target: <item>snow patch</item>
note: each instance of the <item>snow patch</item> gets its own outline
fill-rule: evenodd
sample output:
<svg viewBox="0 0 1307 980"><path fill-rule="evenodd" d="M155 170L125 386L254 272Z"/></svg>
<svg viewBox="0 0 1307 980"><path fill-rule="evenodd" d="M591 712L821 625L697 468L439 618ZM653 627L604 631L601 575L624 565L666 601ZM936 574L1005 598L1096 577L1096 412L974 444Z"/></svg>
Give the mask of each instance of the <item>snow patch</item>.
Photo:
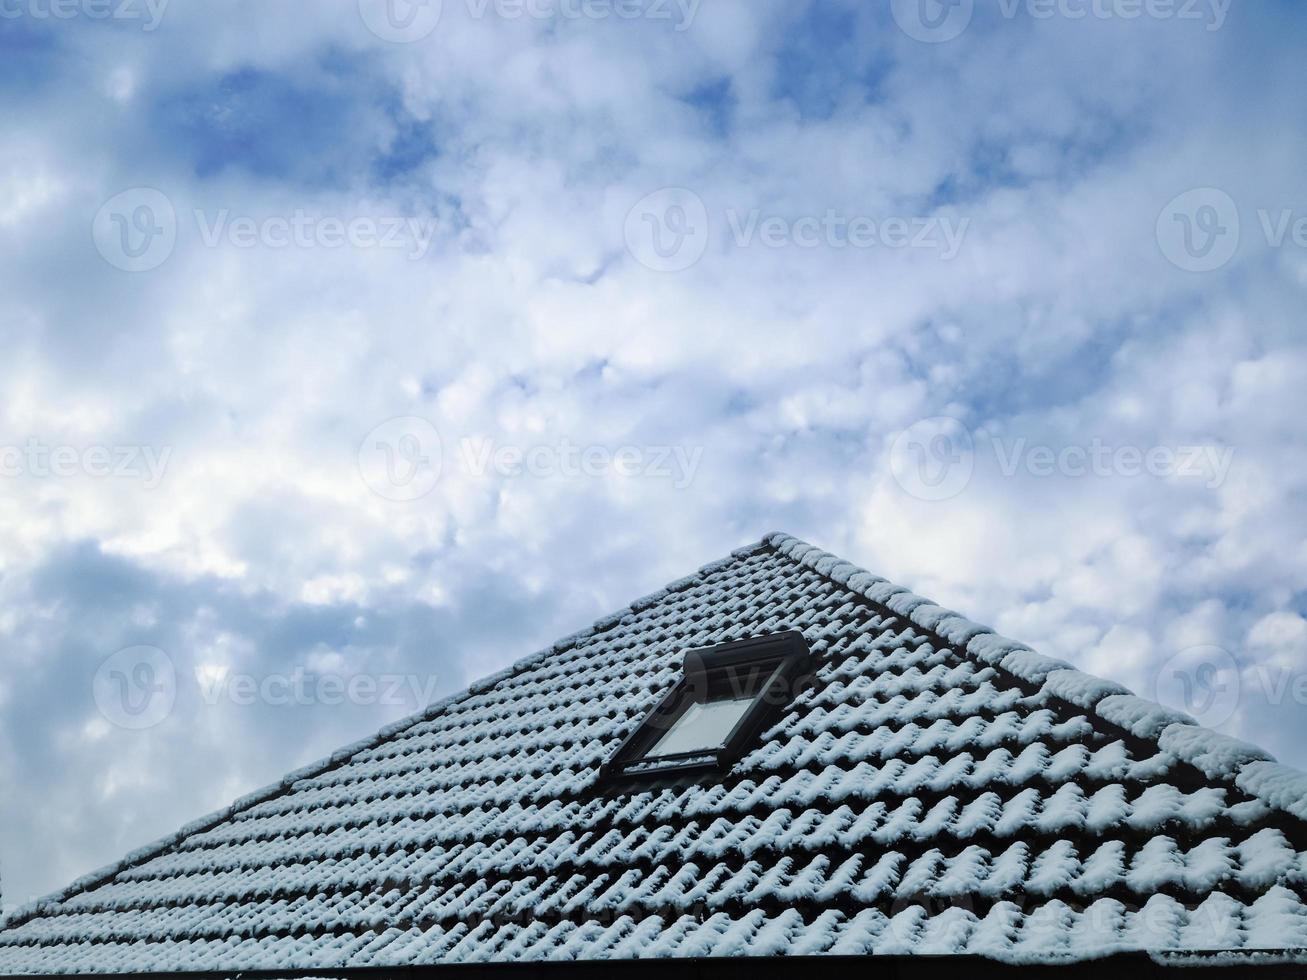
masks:
<svg viewBox="0 0 1307 980"><path fill-rule="evenodd" d="M1160 748L1194 766L1212 779L1233 778L1244 764L1257 761L1274 761L1273 757L1255 746L1206 729L1182 724L1175 724L1166 728L1158 740Z"/></svg>
<svg viewBox="0 0 1307 980"><path fill-rule="evenodd" d="M1177 723L1197 726L1196 721L1187 715L1133 695L1112 695L1104 699L1095 706L1096 713L1107 721L1130 732L1137 737L1155 739L1169 726Z"/></svg>
<svg viewBox="0 0 1307 980"><path fill-rule="evenodd" d="M1106 697L1114 695L1128 695L1133 692L1116 683L1098 678L1075 669L1050 671L1044 681L1043 693L1060 698L1087 710L1091 709Z"/></svg>
<svg viewBox="0 0 1307 980"><path fill-rule="evenodd" d="M1307 821L1307 774L1269 761L1256 761L1244 765L1240 770L1235 782L1239 788L1275 807Z"/></svg>
<svg viewBox="0 0 1307 980"><path fill-rule="evenodd" d="M1052 672L1072 669L1070 664L1063 661L1047 657L1032 650L1016 650L1004 657L1000 664L1003 669L1027 682L1039 684Z"/></svg>

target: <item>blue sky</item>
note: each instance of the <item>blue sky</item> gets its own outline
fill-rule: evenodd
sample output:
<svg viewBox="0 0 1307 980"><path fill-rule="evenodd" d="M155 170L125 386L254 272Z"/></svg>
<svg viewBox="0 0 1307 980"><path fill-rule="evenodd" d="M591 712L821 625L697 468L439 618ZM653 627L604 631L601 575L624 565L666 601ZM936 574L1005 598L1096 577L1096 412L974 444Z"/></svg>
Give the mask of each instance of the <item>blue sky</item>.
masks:
<svg viewBox="0 0 1307 980"><path fill-rule="evenodd" d="M1305 14L1292 2L866 2L471 0L199 5L161 0L67 5L15 0L0 18L0 391L0 863L6 905L42 893L543 646L741 544L783 528L1078 666L1190 709L1201 720L1305 767L1307 596L1304 291L1307 287L1307 130L1300 124Z"/></svg>

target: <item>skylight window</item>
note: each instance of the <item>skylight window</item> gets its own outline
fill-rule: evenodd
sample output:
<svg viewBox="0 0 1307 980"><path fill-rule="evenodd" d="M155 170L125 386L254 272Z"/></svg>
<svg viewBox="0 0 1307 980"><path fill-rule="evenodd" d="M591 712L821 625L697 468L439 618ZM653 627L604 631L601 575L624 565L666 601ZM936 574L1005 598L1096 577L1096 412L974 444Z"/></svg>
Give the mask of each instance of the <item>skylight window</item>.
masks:
<svg viewBox="0 0 1307 980"><path fill-rule="evenodd" d="M669 729L650 750L649 755L655 757L697 751L707 751L723 748L729 736L754 701L751 697L701 703L691 703Z"/></svg>
<svg viewBox="0 0 1307 980"><path fill-rule="evenodd" d="M687 652L681 677L671 691L654 707L603 768L601 777L609 779L710 769L725 769L751 747L762 730L774 721L794 697L810 657L801 633L794 631L726 643L716 647Z"/></svg>

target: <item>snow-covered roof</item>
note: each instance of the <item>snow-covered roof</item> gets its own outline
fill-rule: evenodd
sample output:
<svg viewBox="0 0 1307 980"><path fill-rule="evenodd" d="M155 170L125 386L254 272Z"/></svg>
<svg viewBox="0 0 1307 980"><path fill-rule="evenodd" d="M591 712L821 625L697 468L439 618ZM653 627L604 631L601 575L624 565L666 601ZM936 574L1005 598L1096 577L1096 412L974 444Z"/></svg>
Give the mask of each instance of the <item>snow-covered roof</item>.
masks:
<svg viewBox="0 0 1307 980"><path fill-rule="evenodd" d="M1252 747L1195 726L1190 719L1047 658L790 536L775 533L422 712L240 801L9 917L0 935L0 974L333 969L451 963L777 955L966 954L1016 963L1047 963L1138 950L1180 961L1213 950L1281 961L1307 960L1307 779ZM801 630L820 665L816 681L724 776L597 787L597 770L678 674L685 649L789 629Z"/></svg>

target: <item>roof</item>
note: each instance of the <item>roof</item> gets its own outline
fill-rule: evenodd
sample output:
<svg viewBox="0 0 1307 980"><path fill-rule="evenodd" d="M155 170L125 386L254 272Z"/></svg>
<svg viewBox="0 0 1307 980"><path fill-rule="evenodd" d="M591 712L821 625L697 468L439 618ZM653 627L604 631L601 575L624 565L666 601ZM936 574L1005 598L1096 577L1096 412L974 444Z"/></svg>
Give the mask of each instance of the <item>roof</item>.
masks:
<svg viewBox="0 0 1307 980"><path fill-rule="evenodd" d="M1052 963L1138 950L1171 958L1270 950L1271 961L1307 960L1307 778L1245 744L1197 727L1189 719L1030 650L788 535L773 533L455 696L239 801L9 917L0 935L0 974L333 969L439 964L675 957L959 954L1012 963ZM724 776L609 788L596 786L598 769L678 674L685 649L790 629L802 631L820 664L816 681Z"/></svg>

